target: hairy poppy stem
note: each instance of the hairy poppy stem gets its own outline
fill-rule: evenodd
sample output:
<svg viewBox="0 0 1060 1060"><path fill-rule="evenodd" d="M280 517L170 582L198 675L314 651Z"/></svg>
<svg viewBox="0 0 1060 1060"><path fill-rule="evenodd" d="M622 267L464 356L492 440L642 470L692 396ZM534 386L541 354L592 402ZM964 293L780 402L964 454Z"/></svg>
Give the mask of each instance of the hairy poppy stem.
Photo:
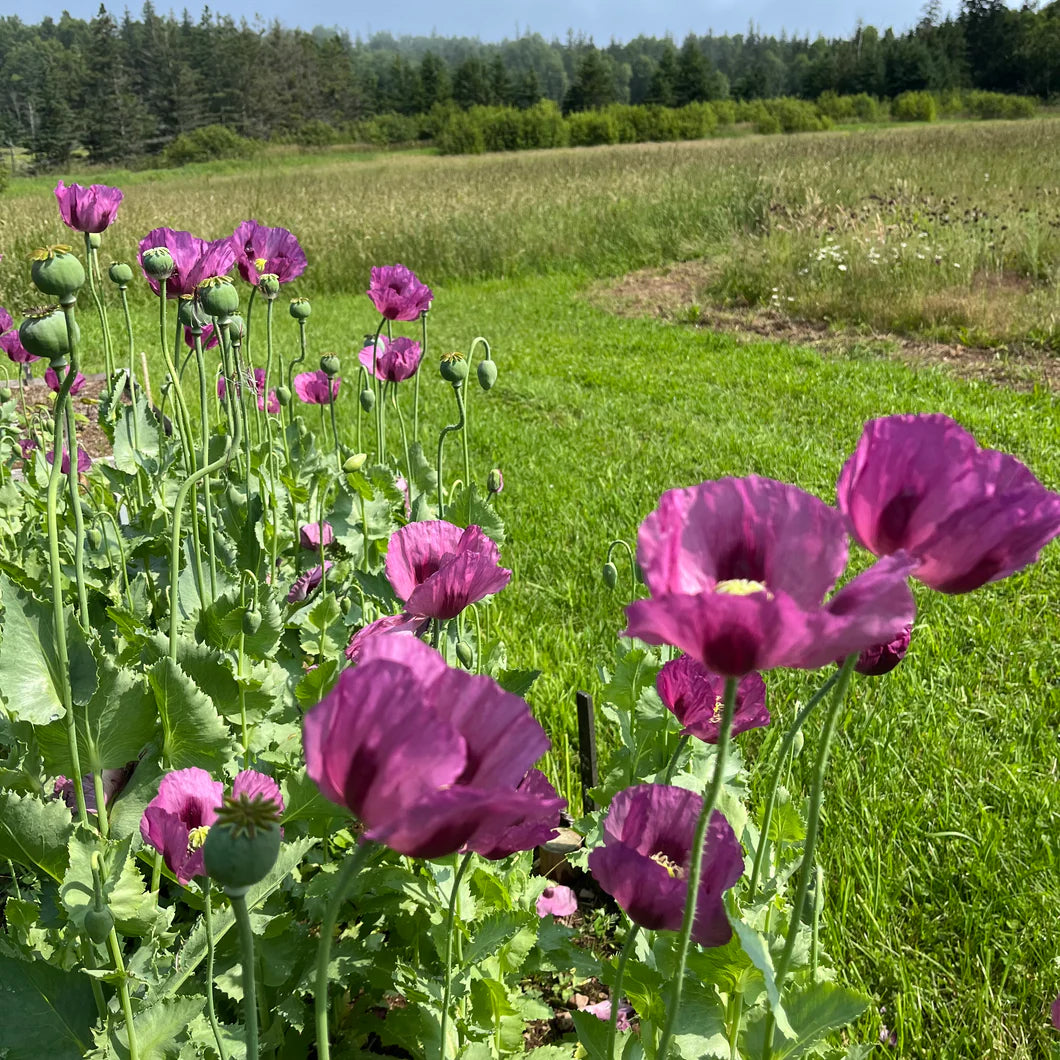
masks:
<svg viewBox="0 0 1060 1060"><path fill-rule="evenodd" d="M211 885L208 875L202 881L206 938L207 942L206 995L208 1016L220 1060L228 1060L216 1015L214 995L214 969L215 945L212 918L211 899Z"/></svg>
<svg viewBox="0 0 1060 1060"><path fill-rule="evenodd" d="M250 922L245 896L229 894L239 933L242 972L246 1051L247 1060L258 1060L259 1054L257 996L256 995L256 971L253 934Z"/></svg>
<svg viewBox="0 0 1060 1060"><path fill-rule="evenodd" d="M617 1034L617 1025L625 968L628 959L632 953L639 930L641 926L631 922L627 937L620 954L610 995L611 1002L607 1042L605 1053L606 1060L612 1060Z"/></svg>
<svg viewBox="0 0 1060 1060"><path fill-rule="evenodd" d="M796 738L810 714L834 686L839 679L841 670L837 670L811 698L798 714L783 739L777 758L769 795L760 828L760 835L749 885L748 903L753 901L769 845L768 835L781 778L787 763L789 754Z"/></svg>
<svg viewBox="0 0 1060 1060"><path fill-rule="evenodd" d="M832 701L824 722L807 819L807 828L798 880L785 947L776 966L775 977L777 992L779 996L791 961L802 918L802 912L805 905L811 874L815 873L814 857L818 835L824 783L831 743L859 653L855 652L846 658L839 672ZM771 1060L773 1049L773 1038L776 1020L775 1014L771 1009L764 1025L764 1046L762 1060Z"/></svg>
<svg viewBox="0 0 1060 1060"><path fill-rule="evenodd" d="M726 679L722 716L713 773L694 832L689 869L688 891L678 944L678 958L671 997L663 1030L655 1060L666 1060L681 1002L687 959L699 896L699 888L702 871L704 843L711 818L721 789L727 757L739 679L730 677Z"/></svg>
<svg viewBox="0 0 1060 1060"><path fill-rule="evenodd" d="M451 1002L453 940L455 932L455 916L460 884L473 854L469 851L461 860L453 879L448 905L446 925L446 952L444 968L444 983L440 1025L440 1041L439 1050L440 1060L446 1060L446 1037L448 1024L449 1006Z"/></svg>
<svg viewBox="0 0 1060 1060"><path fill-rule="evenodd" d="M339 911L354 878L379 849L379 844L369 841L363 841L346 858L331 891L331 897L321 926L315 977L315 1016L318 1060L330 1060L328 1033L328 972L334 931Z"/></svg>

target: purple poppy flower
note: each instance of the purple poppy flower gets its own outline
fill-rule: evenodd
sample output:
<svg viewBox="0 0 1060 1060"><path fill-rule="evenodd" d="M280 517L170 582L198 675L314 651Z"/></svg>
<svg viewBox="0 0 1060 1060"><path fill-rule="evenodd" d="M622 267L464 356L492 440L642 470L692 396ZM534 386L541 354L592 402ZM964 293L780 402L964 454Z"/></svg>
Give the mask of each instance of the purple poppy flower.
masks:
<svg viewBox="0 0 1060 1060"><path fill-rule="evenodd" d="M365 824L366 836L409 856L434 858L465 849L495 857L498 848L510 852L509 840L516 831L528 847L548 839L554 832L564 800L520 788L530 767L548 748L550 742L522 699L502 690L490 677L450 669L437 651L410 636L374 636L364 643L359 664L342 672L333 690L305 716L304 739L307 772L328 799L351 810Z"/></svg>
<svg viewBox="0 0 1060 1060"><path fill-rule="evenodd" d="M86 451L80 446L78 446L77 455L77 470L79 474L87 472L93 464L92 459ZM70 469L69 450L64 446L62 451L61 470L63 474L68 474ZM46 454L46 459L49 464L54 464L54 450Z"/></svg>
<svg viewBox="0 0 1060 1060"><path fill-rule="evenodd" d="M512 571L499 567L498 547L476 525L463 529L442 520L409 523L390 538L385 567L386 575L397 597L404 602L407 613L439 619L453 618L471 604L504 588L510 580Z"/></svg>
<svg viewBox="0 0 1060 1060"><path fill-rule="evenodd" d="M148 804L141 820L140 829L143 840L162 854L167 865L182 885L188 886L194 877L205 875L202 848L209 828L215 820L223 799L224 786L203 769L191 767L168 773L161 781L158 794ZM274 780L253 770L244 770L233 780L232 793L235 798L245 794L249 798L260 796L271 799L282 813L284 806L279 787Z"/></svg>
<svg viewBox="0 0 1060 1060"><path fill-rule="evenodd" d="M30 453L39 448L37 441L30 437L19 438L19 444L21 452L21 456L23 460L27 459Z"/></svg>
<svg viewBox="0 0 1060 1060"><path fill-rule="evenodd" d="M296 237L287 228L262 226L256 220L245 220L235 230L230 240L236 251L236 264L243 279L256 286L261 274L275 274L280 283L286 283L302 275L307 265L307 259Z"/></svg>
<svg viewBox="0 0 1060 1060"><path fill-rule="evenodd" d="M401 337L388 341L384 335L378 338L378 352L374 355L372 345L364 347L359 354L359 360L371 376L374 371L376 378L385 382L400 382L413 376L418 369L423 354L419 343L407 338Z"/></svg>
<svg viewBox="0 0 1060 1060"><path fill-rule="evenodd" d="M868 676L881 676L891 671L904 659L911 640L911 626L904 629L888 643L873 646L861 652L855 666L856 672Z"/></svg>
<svg viewBox="0 0 1060 1060"><path fill-rule="evenodd" d="M648 784L634 786L618 793L611 802L604 824L604 844L589 854L589 869L603 889L613 896L634 922L652 929L680 930L688 892L688 876L695 825L703 806L702 797L694 792L670 786ZM714 810L706 834L698 899L691 938L706 947L724 945L732 935L723 904L723 892L737 882L745 869L742 849L724 814Z"/></svg>
<svg viewBox="0 0 1060 1060"><path fill-rule="evenodd" d="M331 560L325 562L324 567L317 566L305 572L294 581L286 599L288 603L303 602L321 583L324 573L334 567Z"/></svg>
<svg viewBox="0 0 1060 1060"><path fill-rule="evenodd" d="M421 313L429 310L433 296L431 289L420 282L413 272L402 264L371 268L371 280L367 293L379 313L388 320L409 321L417 319Z"/></svg>
<svg viewBox="0 0 1060 1060"><path fill-rule="evenodd" d="M8 312L0 305L0 348L5 351L12 362L21 364L38 360L38 357L30 353L22 345L18 330Z"/></svg>
<svg viewBox="0 0 1060 1060"><path fill-rule="evenodd" d="M312 372L300 373L294 376L293 383L296 394L304 403L329 405L329 389L332 399L337 398L342 377L336 376L331 379L329 388L329 378L323 370L318 370Z"/></svg>
<svg viewBox="0 0 1060 1060"><path fill-rule="evenodd" d="M133 762L121 768L104 769L101 774L104 799L107 806L124 790L137 764ZM58 776L53 784L53 792L56 797L62 798L71 811L75 811L77 807L76 796L73 780L64 776ZM97 810L93 773L88 773L82 777L82 791L85 798L86 808L94 814Z"/></svg>
<svg viewBox="0 0 1060 1060"><path fill-rule="evenodd" d="M411 518L411 496L409 484L406 478L399 473L395 478L395 486L401 492L406 518Z"/></svg>
<svg viewBox="0 0 1060 1060"><path fill-rule="evenodd" d="M260 411L265 411L271 414L278 414L280 410L280 406L275 389L270 389L266 398L265 394L259 394L257 401L257 406Z"/></svg>
<svg viewBox="0 0 1060 1060"><path fill-rule="evenodd" d="M572 915L578 908L577 899L573 890L565 885L548 885L536 901L536 911L539 917L544 917L550 915L563 917Z"/></svg>
<svg viewBox="0 0 1060 1060"><path fill-rule="evenodd" d="M55 370L50 367L45 371L45 380L48 386L53 392L58 393L62 385L62 381ZM75 395L84 387L87 379L78 371L68 393L72 396Z"/></svg>
<svg viewBox="0 0 1060 1060"><path fill-rule="evenodd" d="M198 284L209 278L226 275L235 263L236 251L229 238L212 241L202 240L188 232L161 227L150 231L139 243L139 257L142 265L144 251L162 245L170 251L175 265L174 271L167 281L166 294L170 299L193 295ZM158 295L160 288L159 281L145 273L145 275L153 291Z"/></svg>
<svg viewBox="0 0 1060 1060"><path fill-rule="evenodd" d="M620 1002L616 1022L616 1030L621 1032L630 1031L632 1027L631 1017L635 1014L632 1006L625 1002ZM591 1014L603 1021L609 1023L611 1018L611 999L606 999L600 1002L591 1005L587 1005L581 1010Z"/></svg>
<svg viewBox="0 0 1060 1060"><path fill-rule="evenodd" d="M837 484L838 503L856 540L879 557L904 549L916 558L915 578L944 593L963 593L1008 576L1035 561L1041 548L1060 533L1060 495L1045 488L1023 464L1007 454L980 448L970 433L948 417L937 415L895 415L868 422L852 456L844 465Z"/></svg>
<svg viewBox="0 0 1060 1060"><path fill-rule="evenodd" d="M707 743L718 743L725 679L711 672L690 656L683 655L666 663L657 674L656 687L662 701L683 725L682 734L694 736ZM766 694L765 683L757 673L749 673L740 679L738 685L731 734L736 735L749 729L768 725L771 718L765 702Z"/></svg>
<svg viewBox="0 0 1060 1060"><path fill-rule="evenodd" d="M628 635L656 644L671 643L720 675L735 676L781 666L812 668L894 638L913 618L915 607L906 579L914 563L904 552L887 558L857 577L823 606L821 600L846 566L847 544L841 515L812 495L774 480L754 476L742 479L728 478L666 493L638 530L638 558L652 597L627 606Z"/></svg>
<svg viewBox="0 0 1060 1060"><path fill-rule="evenodd" d="M403 634L418 637L425 631L430 619L425 617L402 614L385 616L370 623L359 630L352 638L345 651L345 657L353 663L360 660L362 650L366 642L377 636L395 634Z"/></svg>
<svg viewBox="0 0 1060 1060"><path fill-rule="evenodd" d="M318 552L322 543L325 548L334 542L334 532L332 526L327 521L303 524L299 530L299 537L301 548Z"/></svg>
<svg viewBox="0 0 1060 1060"><path fill-rule="evenodd" d="M219 346L219 335L213 324L207 324L202 329L200 337L201 349L206 350ZM189 350L193 350L195 346L193 330L190 327L184 326L184 340L186 345Z"/></svg>
<svg viewBox="0 0 1060 1060"><path fill-rule="evenodd" d="M63 222L71 229L83 233L101 233L113 223L119 206L123 198L123 192L117 188L96 184L86 187L76 183L66 186L61 179L54 190Z"/></svg>

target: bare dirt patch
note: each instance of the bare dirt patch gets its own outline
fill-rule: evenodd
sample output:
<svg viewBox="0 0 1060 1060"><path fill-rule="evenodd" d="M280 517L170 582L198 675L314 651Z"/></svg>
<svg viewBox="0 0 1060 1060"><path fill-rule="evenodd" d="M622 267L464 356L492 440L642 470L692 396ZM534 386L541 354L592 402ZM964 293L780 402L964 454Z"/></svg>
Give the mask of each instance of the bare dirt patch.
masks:
<svg viewBox="0 0 1060 1060"><path fill-rule="evenodd" d="M810 347L830 356L847 356L853 351L894 357L912 365L941 365L963 379L983 380L1024 391L1043 387L1054 392L1060 391L1060 359L1035 349L985 348L935 342L897 334L841 328L823 322L793 318L774 309L725 307L706 303L706 294L713 276L711 262L693 260L659 268L642 269L615 280L598 283L590 289L586 298L596 307L621 316L651 316L679 324L729 333L746 342L767 339Z"/></svg>

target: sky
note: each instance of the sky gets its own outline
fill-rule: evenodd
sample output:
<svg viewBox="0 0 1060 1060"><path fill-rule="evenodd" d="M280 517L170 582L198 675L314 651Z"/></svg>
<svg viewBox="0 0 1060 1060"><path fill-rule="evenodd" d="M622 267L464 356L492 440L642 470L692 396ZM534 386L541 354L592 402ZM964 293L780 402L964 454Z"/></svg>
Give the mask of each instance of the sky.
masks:
<svg viewBox="0 0 1060 1060"><path fill-rule="evenodd" d="M548 39L565 39L569 29L593 37L597 44L628 40L640 34L659 37L669 33L679 42L688 33L744 33L752 20L764 35L803 35L849 36L859 20L883 29L889 26L900 32L912 27L920 17L925 0L802 0L796 5L787 0L540 0L513 2L502 0L408 0L391 5L344 0L300 0L296 5L287 0L215 0L209 5L214 12L252 20L256 13L268 21L278 18L285 26L310 30L317 25L343 27L354 37L385 31L400 35L469 36L489 43L535 31ZM64 9L77 17L89 19L98 11L99 0L0 0L0 14L17 15L30 24L49 14L56 19ZM157 12L182 11L185 6L197 17L203 0L153 0ZM139 13L143 0L107 0L107 9L119 17L127 6L135 18Z"/></svg>

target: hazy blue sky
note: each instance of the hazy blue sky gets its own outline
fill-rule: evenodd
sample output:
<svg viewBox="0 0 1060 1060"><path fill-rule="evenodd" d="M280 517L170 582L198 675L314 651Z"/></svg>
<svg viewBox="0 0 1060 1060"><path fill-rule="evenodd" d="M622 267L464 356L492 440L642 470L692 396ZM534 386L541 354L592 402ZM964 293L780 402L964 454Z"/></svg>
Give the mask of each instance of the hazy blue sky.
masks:
<svg viewBox="0 0 1060 1060"><path fill-rule="evenodd" d="M658 37L668 32L679 42L687 32L743 33L752 19L763 33L848 36L858 20L902 31L916 24L925 0L805 0L795 5L786 0L596 0L535 0L531 3L507 3L494 0L404 0L400 5L328 0L214 0L211 10L250 20L257 13L267 20L278 18L286 25L311 29L314 25L343 26L354 36L385 30L400 35L476 36L486 42L515 37L529 29L549 38L565 38L568 28L590 35L601 45L613 38L624 41L641 34ZM99 0L32 0L20 3L15 0L0 0L0 14L17 14L26 22L36 22L47 13L57 18L64 8L77 17L91 18L99 8ZM187 8L197 17L202 8L202 0L185 3L154 0L158 12ZM108 11L118 16L127 8L137 16L143 0L107 0Z"/></svg>

